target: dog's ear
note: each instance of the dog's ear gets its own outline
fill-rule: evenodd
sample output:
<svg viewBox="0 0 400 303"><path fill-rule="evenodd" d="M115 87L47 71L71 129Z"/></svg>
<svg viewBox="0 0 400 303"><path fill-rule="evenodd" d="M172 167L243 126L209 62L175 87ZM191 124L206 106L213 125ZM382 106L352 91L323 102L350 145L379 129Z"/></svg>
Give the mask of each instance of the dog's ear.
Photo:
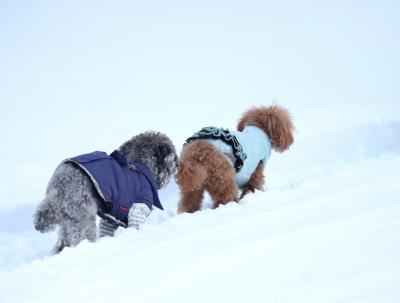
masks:
<svg viewBox="0 0 400 303"><path fill-rule="evenodd" d="M160 164L164 164L172 162L177 158L173 145L165 142L160 143L155 149L155 155L160 163Z"/></svg>
<svg viewBox="0 0 400 303"><path fill-rule="evenodd" d="M159 144L156 149L156 153L159 159L163 159L166 158L171 152L169 147L164 144Z"/></svg>
<svg viewBox="0 0 400 303"><path fill-rule="evenodd" d="M266 107L264 106L252 108L244 113L242 117L239 121L237 127L239 131L243 130L245 126L250 125L256 126L262 129L269 137L271 141L272 148L279 152L282 152L288 149L294 140L293 135L294 128L290 114L286 109L277 105Z"/></svg>
<svg viewBox="0 0 400 303"><path fill-rule="evenodd" d="M242 117L239 121L237 126L237 130L239 131L243 131L243 130L246 125L246 121L245 117Z"/></svg>

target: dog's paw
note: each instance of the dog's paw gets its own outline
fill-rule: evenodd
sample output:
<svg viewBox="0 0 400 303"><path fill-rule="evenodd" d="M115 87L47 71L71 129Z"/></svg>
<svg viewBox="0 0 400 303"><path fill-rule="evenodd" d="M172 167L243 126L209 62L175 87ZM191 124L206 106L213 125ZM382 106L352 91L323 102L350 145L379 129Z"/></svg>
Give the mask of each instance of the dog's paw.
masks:
<svg viewBox="0 0 400 303"><path fill-rule="evenodd" d="M240 196L239 200L243 199L245 195L246 195L251 192L252 193L256 192L255 191L255 189L251 189L247 188L243 190Z"/></svg>
<svg viewBox="0 0 400 303"><path fill-rule="evenodd" d="M54 255L58 254L66 247L68 246L64 243L64 241L63 240L59 240L56 244L52 250L52 254Z"/></svg>

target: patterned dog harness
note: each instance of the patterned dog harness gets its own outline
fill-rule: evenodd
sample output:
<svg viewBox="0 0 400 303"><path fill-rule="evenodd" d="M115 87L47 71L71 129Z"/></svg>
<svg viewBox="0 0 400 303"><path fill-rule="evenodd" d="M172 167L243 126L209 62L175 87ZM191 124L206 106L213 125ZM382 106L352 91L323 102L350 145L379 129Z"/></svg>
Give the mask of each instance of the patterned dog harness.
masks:
<svg viewBox="0 0 400 303"><path fill-rule="evenodd" d="M235 169L237 173L242 169L244 162L247 158L247 154L243 150L243 148L235 136L227 129L220 128L214 127L205 127L200 130L186 140L186 143L196 140L207 139L217 140L221 140L232 148L232 152L235 158L234 165Z"/></svg>

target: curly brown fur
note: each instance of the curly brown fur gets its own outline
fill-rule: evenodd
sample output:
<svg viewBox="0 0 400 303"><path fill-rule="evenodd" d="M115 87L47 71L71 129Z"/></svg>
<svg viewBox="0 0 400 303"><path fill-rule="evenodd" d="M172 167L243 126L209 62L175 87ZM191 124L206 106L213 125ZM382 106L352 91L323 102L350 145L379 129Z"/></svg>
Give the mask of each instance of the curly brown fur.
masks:
<svg viewBox="0 0 400 303"><path fill-rule="evenodd" d="M242 131L246 125L251 125L256 126L262 129L270 138L273 149L279 152L282 152L288 149L293 142L293 133L294 127L289 112L285 108L275 105L266 107L266 106L255 107L250 109L244 113L237 126L237 130Z"/></svg>
<svg viewBox="0 0 400 303"><path fill-rule="evenodd" d="M211 144L203 140L199 140L186 144L182 150L179 160L179 170L176 177L176 181L180 188L181 192L181 198L178 207L178 212L194 212L200 209L204 191L207 190L214 201L213 207L215 208L219 205L238 200L238 189L234 178L235 172L233 167L226 158Z"/></svg>
<svg viewBox="0 0 400 303"><path fill-rule="evenodd" d="M225 204L230 201L238 201L238 188L235 181L235 171L226 155L223 154L211 144L203 140L197 140L189 143L184 146L179 159L180 168L176 177L176 181L180 188L181 194L180 201L178 205L178 212L194 212L200 209L204 191L208 190L214 202L213 206L214 208L221 204ZM267 106L254 107L245 112L239 121L237 127L238 131L243 131L244 128L249 125L255 126L261 129L267 134L271 141L272 148L278 152L282 152L289 148L293 141L293 135L294 127L290 115L286 109L276 105ZM257 189L262 190L264 183L263 169L265 164L261 160L246 185L242 189L240 199L244 197L248 192L253 192Z"/></svg>

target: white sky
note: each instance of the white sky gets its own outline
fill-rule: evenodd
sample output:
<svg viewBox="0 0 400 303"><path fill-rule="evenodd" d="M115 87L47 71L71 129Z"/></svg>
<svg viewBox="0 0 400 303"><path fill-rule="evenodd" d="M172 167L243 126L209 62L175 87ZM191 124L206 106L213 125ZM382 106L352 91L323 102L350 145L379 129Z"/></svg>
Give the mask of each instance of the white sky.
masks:
<svg viewBox="0 0 400 303"><path fill-rule="evenodd" d="M3 168L0 174L1 179L9 178L10 171L24 168L48 171L64 158L95 150L111 151L133 135L148 129L162 130L173 139L179 150L184 139L200 128L209 125L233 127L240 114L249 106L277 102L290 108L299 125L311 118L301 114L318 108L323 110L349 104L378 106L382 102L400 102L400 1L133 1L36 1L0 0L0 99L1 109L0 128L2 140L0 154Z"/></svg>

